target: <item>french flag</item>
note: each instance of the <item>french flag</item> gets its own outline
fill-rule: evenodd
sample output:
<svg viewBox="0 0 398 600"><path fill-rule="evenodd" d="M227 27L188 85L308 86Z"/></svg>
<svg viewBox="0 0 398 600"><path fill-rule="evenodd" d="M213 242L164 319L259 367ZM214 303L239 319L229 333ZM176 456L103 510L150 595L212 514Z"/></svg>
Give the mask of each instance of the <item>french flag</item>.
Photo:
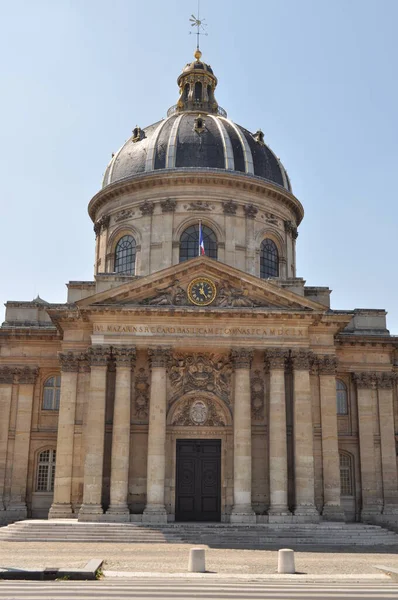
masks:
<svg viewBox="0 0 398 600"><path fill-rule="evenodd" d="M199 256L204 255L205 255L205 250L203 238L202 225L200 221L199 223Z"/></svg>

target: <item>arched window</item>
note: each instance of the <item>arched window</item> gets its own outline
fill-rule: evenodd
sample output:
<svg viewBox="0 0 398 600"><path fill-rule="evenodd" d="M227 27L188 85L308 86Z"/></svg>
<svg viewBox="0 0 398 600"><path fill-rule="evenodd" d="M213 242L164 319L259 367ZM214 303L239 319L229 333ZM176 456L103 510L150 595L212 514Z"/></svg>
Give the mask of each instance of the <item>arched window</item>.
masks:
<svg viewBox="0 0 398 600"><path fill-rule="evenodd" d="M189 100L188 99L190 88L189 84L187 83L184 88L184 96L183 96L185 101Z"/></svg>
<svg viewBox="0 0 398 600"><path fill-rule="evenodd" d="M136 245L135 239L129 235L124 235L118 242L116 246L115 253L114 272L122 274L133 275L135 274Z"/></svg>
<svg viewBox="0 0 398 600"><path fill-rule="evenodd" d="M349 454L345 453L339 453L340 467L341 496L353 496L353 479L352 458Z"/></svg>
<svg viewBox="0 0 398 600"><path fill-rule="evenodd" d="M261 243L260 256L260 278L279 277L279 255L277 247L275 243L270 239L266 239Z"/></svg>
<svg viewBox="0 0 398 600"><path fill-rule="evenodd" d="M36 491L41 492L52 492L54 489L55 469L56 455L56 450L49 449L43 451L38 455L37 468L36 487Z"/></svg>
<svg viewBox="0 0 398 600"><path fill-rule="evenodd" d="M345 383L339 379L336 379L336 397L337 415L348 415L348 405L347 388Z"/></svg>
<svg viewBox="0 0 398 600"><path fill-rule="evenodd" d="M197 224L189 227L183 232L180 238L180 244L179 263L199 256L199 225ZM217 260L217 239L215 234L208 226L202 226L202 233L205 250L205 255L209 257Z"/></svg>
<svg viewBox="0 0 398 600"><path fill-rule="evenodd" d="M202 100L202 83L196 81L194 91L195 89L195 101L197 102L201 102Z"/></svg>
<svg viewBox="0 0 398 600"><path fill-rule="evenodd" d="M61 376L52 376L45 381L43 391L43 404L42 406L43 410L59 410L60 396Z"/></svg>

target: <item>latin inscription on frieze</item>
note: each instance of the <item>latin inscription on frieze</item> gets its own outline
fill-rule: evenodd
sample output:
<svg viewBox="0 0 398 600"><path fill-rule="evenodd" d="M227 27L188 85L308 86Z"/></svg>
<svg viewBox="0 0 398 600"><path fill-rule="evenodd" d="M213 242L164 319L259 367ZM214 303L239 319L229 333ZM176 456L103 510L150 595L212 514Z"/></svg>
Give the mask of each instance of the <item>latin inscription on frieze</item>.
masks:
<svg viewBox="0 0 398 600"><path fill-rule="evenodd" d="M134 325L126 324L104 324L94 324L93 329L93 334L118 334L131 335L139 337L144 336L173 336L228 337L279 338L305 337L306 333L306 329L297 327L233 327L199 326L186 326L148 325L138 324Z"/></svg>

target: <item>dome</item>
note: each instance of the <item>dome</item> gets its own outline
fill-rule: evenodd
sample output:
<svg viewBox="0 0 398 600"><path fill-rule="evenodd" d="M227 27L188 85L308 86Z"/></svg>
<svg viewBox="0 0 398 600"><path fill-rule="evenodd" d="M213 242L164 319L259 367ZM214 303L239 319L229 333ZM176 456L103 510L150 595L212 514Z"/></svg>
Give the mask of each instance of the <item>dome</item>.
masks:
<svg viewBox="0 0 398 600"><path fill-rule="evenodd" d="M186 65L177 80L180 92L180 96L176 105L170 108L165 119L143 129L137 126L132 135L117 153L113 155L104 175L103 187L142 173L168 169L215 169L241 173L263 179L278 185L291 192L291 185L286 171L278 158L264 142L264 134L260 129L254 134L227 118L227 114L218 104L214 94L217 84L217 79L209 65L201 61L201 51L197 49L194 61Z"/></svg>
<svg viewBox="0 0 398 600"><path fill-rule="evenodd" d="M256 176L281 186L291 192L291 187L289 179L283 165L263 140L263 135L261 131L254 134L224 116L194 112L176 112L165 119L144 129L135 130L134 134L113 157L106 170L103 181L103 187L141 173L167 169L218 169L243 173Z"/></svg>

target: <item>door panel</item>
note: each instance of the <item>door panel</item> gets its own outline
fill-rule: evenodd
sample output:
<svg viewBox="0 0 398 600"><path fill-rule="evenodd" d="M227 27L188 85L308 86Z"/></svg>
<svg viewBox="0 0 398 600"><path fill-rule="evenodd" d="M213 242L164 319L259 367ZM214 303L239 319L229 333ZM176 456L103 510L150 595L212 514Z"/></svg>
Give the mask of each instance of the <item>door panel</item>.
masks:
<svg viewBox="0 0 398 600"><path fill-rule="evenodd" d="M221 440L177 440L176 493L176 520L185 521L219 521L221 516Z"/></svg>

